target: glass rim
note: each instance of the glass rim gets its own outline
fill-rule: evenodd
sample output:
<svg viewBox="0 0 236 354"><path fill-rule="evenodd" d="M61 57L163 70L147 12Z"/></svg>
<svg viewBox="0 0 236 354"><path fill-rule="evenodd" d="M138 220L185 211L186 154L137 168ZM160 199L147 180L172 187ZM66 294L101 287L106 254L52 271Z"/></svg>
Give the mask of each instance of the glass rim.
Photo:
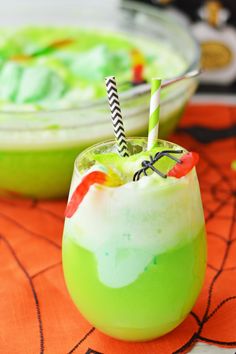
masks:
<svg viewBox="0 0 236 354"><path fill-rule="evenodd" d="M115 146L117 140L113 139L109 139L104 141L103 141L92 145L85 149L80 153L77 156L74 162L74 168L73 172L75 173L77 177L81 177L83 176L80 172L78 166L80 160L90 151L92 151L98 147L103 146L110 145L112 142ZM177 143L162 139L157 139L157 142L159 142L163 143L163 147L165 142L166 143L170 145L175 146L179 148L185 152L188 152L188 150ZM129 137L125 140L127 140L127 142L135 140L142 140L147 141L148 138L146 137Z"/></svg>

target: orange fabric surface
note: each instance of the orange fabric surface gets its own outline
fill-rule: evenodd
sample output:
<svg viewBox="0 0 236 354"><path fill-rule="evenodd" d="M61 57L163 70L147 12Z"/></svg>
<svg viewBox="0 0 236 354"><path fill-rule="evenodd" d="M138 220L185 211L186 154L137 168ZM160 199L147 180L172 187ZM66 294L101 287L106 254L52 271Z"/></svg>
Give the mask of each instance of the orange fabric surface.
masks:
<svg viewBox="0 0 236 354"><path fill-rule="evenodd" d="M167 354L188 352L197 341L204 341L211 344L236 347L236 189L236 172L231 167L232 160L236 160L236 136L232 137L233 126L236 122L236 107L205 105L190 105L182 121L180 130L170 139L189 149L199 152L201 159L197 169L202 193L208 234L208 266L204 288L191 314L179 327L164 337L148 343L126 343L109 338L92 327L80 314L73 304L65 287L61 264L61 244L65 201L41 201L0 199L0 353L9 354L64 354L68 353L87 354ZM225 130L222 137L215 134L217 129ZM201 129L198 137L195 133L199 130L199 125ZM209 137L203 142L206 132ZM201 127L210 128L208 132ZM191 126L195 126L193 134Z"/></svg>

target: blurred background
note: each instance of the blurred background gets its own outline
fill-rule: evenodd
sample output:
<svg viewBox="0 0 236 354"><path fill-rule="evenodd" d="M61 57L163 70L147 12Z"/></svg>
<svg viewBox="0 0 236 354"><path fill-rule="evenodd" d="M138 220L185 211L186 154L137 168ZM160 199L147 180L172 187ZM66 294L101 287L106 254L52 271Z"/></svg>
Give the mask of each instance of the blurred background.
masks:
<svg viewBox="0 0 236 354"><path fill-rule="evenodd" d="M17 25L34 24L53 24L58 25L69 24L80 25L82 17L86 19L86 24L93 24L96 12L103 16L104 24L112 18L117 16L117 8L124 7L128 7L132 4L140 4L139 11L142 12L142 5L149 5L155 11L165 11L169 13L178 20L189 27L201 45L203 56L203 68L208 71L201 78L202 83L199 92L230 93L234 94L236 91L236 1L232 0L140 0L133 1L131 0L90 0L89 3L84 0L43 0L39 2L28 0L10 0L1 4L0 18L1 26L12 24Z"/></svg>
<svg viewBox="0 0 236 354"><path fill-rule="evenodd" d="M166 9L171 13L178 16L181 22L186 22L200 44L202 52L202 67L207 71L201 78L202 83L199 89L200 92L236 93L236 4L235 0L190 0L137 0L141 3L145 3L157 9ZM130 0L123 0L124 4Z"/></svg>

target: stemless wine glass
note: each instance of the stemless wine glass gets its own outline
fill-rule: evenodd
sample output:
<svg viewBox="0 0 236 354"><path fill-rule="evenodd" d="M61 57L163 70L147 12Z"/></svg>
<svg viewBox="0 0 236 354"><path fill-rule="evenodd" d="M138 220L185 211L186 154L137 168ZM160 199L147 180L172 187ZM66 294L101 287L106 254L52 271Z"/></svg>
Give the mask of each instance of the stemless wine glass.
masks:
<svg viewBox="0 0 236 354"><path fill-rule="evenodd" d="M101 331L115 338L131 341L141 341L154 339L172 330L182 322L191 310L201 289L205 275L206 259L205 226L200 193L196 172L194 167L185 177L179 179L169 178L162 183L155 173L136 182L131 182L115 187L100 185L92 186L72 218L66 218L63 239L63 266L65 279L70 295L81 313L91 324ZM94 153L114 152L115 140L95 145L81 153L76 160L69 199L83 176L90 168L96 169L95 162L92 157ZM128 140L129 151L132 155L146 149L146 138L133 138ZM181 149L177 145L159 139L158 146L170 149Z"/></svg>

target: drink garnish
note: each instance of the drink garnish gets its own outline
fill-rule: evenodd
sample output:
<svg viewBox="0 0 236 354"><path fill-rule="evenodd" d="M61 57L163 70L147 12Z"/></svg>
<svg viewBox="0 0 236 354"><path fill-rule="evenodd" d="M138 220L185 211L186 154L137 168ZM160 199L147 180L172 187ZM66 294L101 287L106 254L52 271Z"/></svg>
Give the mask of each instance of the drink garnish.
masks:
<svg viewBox="0 0 236 354"><path fill-rule="evenodd" d="M179 159L170 154L182 154L184 150L164 150L156 153L154 157L150 155L150 160L142 160L142 168L135 173L133 177L133 181L138 181L143 173L147 177L147 171L151 170L156 173L163 178L171 177L180 178L188 174L192 169L197 164L199 159L199 155L194 152L189 152L185 154ZM75 190L66 208L65 215L67 218L71 218L74 214L83 200L92 185L97 184L112 186L117 186L121 185L121 181L118 177L114 178L115 174L108 174L104 172L100 171L92 171L85 176ZM176 162L173 168L166 174L158 170L154 165L154 164L164 156L171 159Z"/></svg>
<svg viewBox="0 0 236 354"><path fill-rule="evenodd" d="M142 168L135 173L133 177L133 181L138 181L143 173L146 177L148 169L150 169L159 175L163 178L165 178L168 176L167 175L158 170L154 165L155 163L163 157L165 156L175 161L176 162L181 164L181 160L180 160L170 154L182 154L183 152L183 150L164 150L156 153L154 157L152 156L150 156L150 160L151 161L147 160L142 161Z"/></svg>
<svg viewBox="0 0 236 354"><path fill-rule="evenodd" d="M188 174L192 169L192 168L196 166L199 160L199 156L198 153L194 152L188 152L180 158L180 161L176 163L176 164L167 174L168 177L171 177L180 178Z"/></svg>
<svg viewBox="0 0 236 354"><path fill-rule="evenodd" d="M20 54L12 56L11 59L12 61L23 62L21 61L26 61L33 58L50 53L55 50L69 45L74 43L74 39L70 38L65 38L63 39L59 39L52 42L47 46L39 49L34 52L30 54Z"/></svg>
<svg viewBox="0 0 236 354"><path fill-rule="evenodd" d="M134 86L137 85L139 85L145 83L146 81L144 78L144 67L145 61L144 56L138 49L134 49L131 51L132 65L132 79L131 81Z"/></svg>
<svg viewBox="0 0 236 354"><path fill-rule="evenodd" d="M72 196L66 208L65 215L67 218L71 218L74 214L78 208L80 204L81 203L88 192L91 186L95 184L104 184L107 180L107 174L101 171L93 171L88 174L83 178L81 182L77 187L72 195Z"/></svg>

